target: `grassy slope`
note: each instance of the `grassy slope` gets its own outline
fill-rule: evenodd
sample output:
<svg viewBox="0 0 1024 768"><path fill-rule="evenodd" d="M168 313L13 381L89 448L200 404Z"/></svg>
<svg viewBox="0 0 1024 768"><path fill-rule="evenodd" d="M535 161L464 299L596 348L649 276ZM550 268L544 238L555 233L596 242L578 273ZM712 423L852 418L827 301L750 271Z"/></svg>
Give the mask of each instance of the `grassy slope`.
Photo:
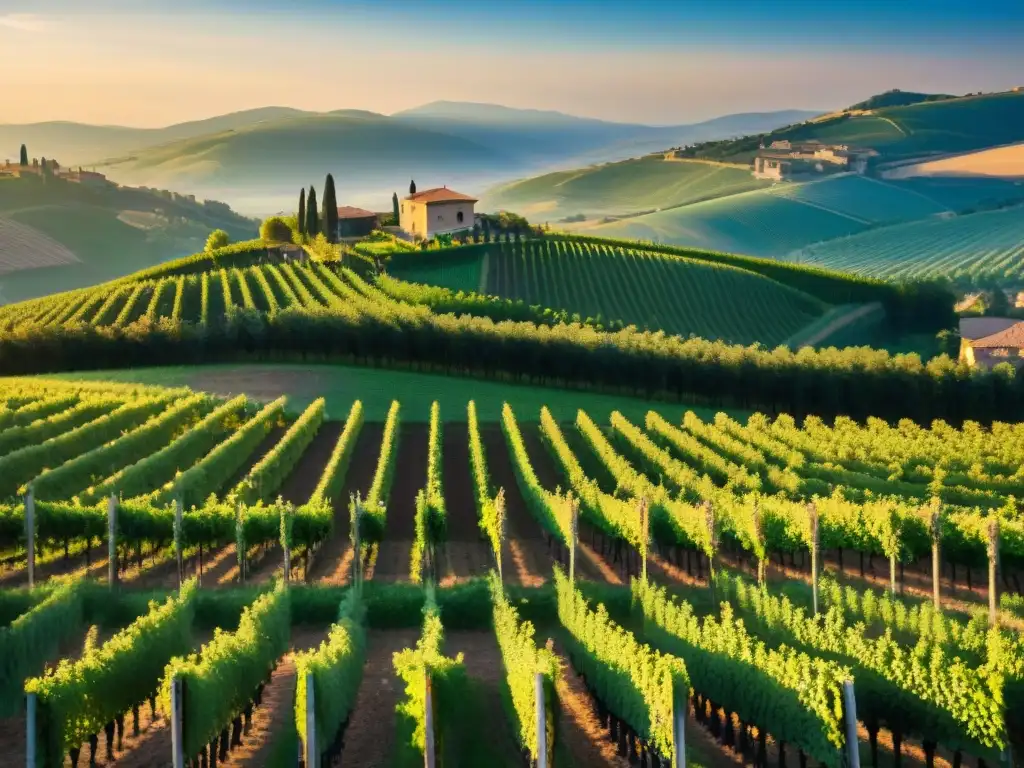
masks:
<svg viewBox="0 0 1024 768"><path fill-rule="evenodd" d="M182 255L201 251L209 232L215 228L224 228L235 239L252 238L256 226L233 214L226 214L182 202L171 201L141 190L118 188L100 189L54 180L42 184L35 180L6 180L0 181L0 215L33 227L69 248L81 260L79 264L15 272L0 276L0 300L11 302L102 282ZM122 211L162 212L159 216L146 216L156 225L145 230L117 219Z"/></svg>
<svg viewBox="0 0 1024 768"><path fill-rule="evenodd" d="M354 399L363 401L367 421L384 421L392 400L397 399L402 403L402 422L428 421L431 403L438 400L444 420L465 421L467 401L475 399L481 421L494 422L499 420L503 402L508 401L522 420L538 420L540 407L546 404L559 419L572 422L578 409L583 408L596 420L604 422L612 410L618 409L629 418L642 420L645 413L652 408L673 422L679 421L686 410L693 410L703 416L713 416L711 411L679 405L669 405L630 398L551 388L532 387L411 372L331 365L214 365L71 373L47 376L67 380L135 382L172 387L183 386L218 394L247 393L254 397L268 400L283 394L289 394L289 410L297 414L319 396L326 397L328 417L332 419L344 419ZM730 409L730 413L745 418L745 412Z"/></svg>
<svg viewBox="0 0 1024 768"><path fill-rule="evenodd" d="M609 223L582 227L577 231L595 236L646 240L674 245L680 245L766 257L777 257L808 244L855 233L866 229L864 223L797 202L766 191L754 191Z"/></svg>
<svg viewBox="0 0 1024 768"><path fill-rule="evenodd" d="M700 162L666 161L657 156L629 160L587 168L556 172L522 180L498 187L485 193L481 201L483 208L512 210L535 220L554 220L583 213L589 216L630 213L673 206L767 186L767 182L755 180L745 169Z"/></svg>
<svg viewBox="0 0 1024 768"><path fill-rule="evenodd" d="M712 265L696 260L609 248L568 247L563 243L531 243L520 249L494 246L487 250L486 293L577 314L582 318L600 317L683 336L692 335L747 344L757 341L770 346L779 343L818 317L824 310L821 303L807 295L749 271ZM464 291L476 272L469 263L455 269L438 263L432 269L414 264L410 270L394 267L389 270L395 276Z"/></svg>

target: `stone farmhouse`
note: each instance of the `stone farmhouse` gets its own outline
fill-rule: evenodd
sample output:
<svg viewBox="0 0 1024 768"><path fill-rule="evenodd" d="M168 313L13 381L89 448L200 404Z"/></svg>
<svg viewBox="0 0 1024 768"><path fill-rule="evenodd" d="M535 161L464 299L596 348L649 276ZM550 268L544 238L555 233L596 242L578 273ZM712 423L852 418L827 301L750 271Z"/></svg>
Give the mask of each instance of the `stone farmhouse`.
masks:
<svg viewBox="0 0 1024 768"><path fill-rule="evenodd" d="M755 178L779 181L792 178L805 178L832 172L851 172L862 174L866 171L869 158L877 156L877 151L848 145L828 145L818 141L797 142L784 141L773 141L767 149L762 145L754 159L753 174Z"/></svg>
<svg viewBox="0 0 1024 768"><path fill-rule="evenodd" d="M1007 362L1018 368L1024 366L1024 358L1021 353L1024 348L1024 322L1013 318L981 317L960 319L960 333L961 339L960 360L971 366L989 369L1000 363Z"/></svg>
<svg viewBox="0 0 1024 768"><path fill-rule="evenodd" d="M6 176L18 178L42 178L44 174L70 182L97 187L112 186L114 182L110 182L104 174L79 168L77 170L63 167L53 160L46 160L41 164L37 158L31 164L24 166L6 161L0 167L0 176Z"/></svg>
<svg viewBox="0 0 1024 768"><path fill-rule="evenodd" d="M439 234L449 234L473 228L475 220L475 206L477 199L450 189L443 187L414 192L400 201L399 222L401 229L415 238L429 239Z"/></svg>

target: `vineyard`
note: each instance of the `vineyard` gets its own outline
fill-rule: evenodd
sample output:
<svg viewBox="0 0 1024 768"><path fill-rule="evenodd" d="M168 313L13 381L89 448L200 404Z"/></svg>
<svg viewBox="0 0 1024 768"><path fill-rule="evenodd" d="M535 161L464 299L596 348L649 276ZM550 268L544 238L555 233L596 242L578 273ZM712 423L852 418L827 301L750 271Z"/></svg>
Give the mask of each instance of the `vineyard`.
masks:
<svg viewBox="0 0 1024 768"><path fill-rule="evenodd" d="M805 247L788 255L787 260L883 278L948 278L955 281L995 279L1017 282L1024 274L1024 211L1018 207L946 218L930 218L896 225Z"/></svg>
<svg viewBox="0 0 1024 768"><path fill-rule="evenodd" d="M675 424L654 412L634 421L616 411L597 422L583 410L567 421L505 407L497 421L482 421L472 401L453 414L434 404L428 422L407 422L396 400L382 423L368 420L358 399L341 422L328 419L322 398L295 413L284 398L265 402L134 384L8 377L0 384L0 742L9 764L56 765L216 765L420 765L429 751L444 765L680 765L683 754L698 765L849 766L852 754L866 765L991 766L1024 750L1024 639L1018 611L1024 568L1024 430L1020 426L837 420L686 415Z"/></svg>
<svg viewBox="0 0 1024 768"><path fill-rule="evenodd" d="M531 241L489 250L475 262L486 279L479 281L485 293L516 301L560 311L575 318L614 321L683 336L692 335L746 344L758 341L772 347L822 313L823 305L812 297L746 271L650 251L586 243L558 241ZM466 289L463 271L441 262L431 271L404 260L402 266L388 270L396 277L445 287L457 291ZM742 311L738 311L736 297L742 297Z"/></svg>

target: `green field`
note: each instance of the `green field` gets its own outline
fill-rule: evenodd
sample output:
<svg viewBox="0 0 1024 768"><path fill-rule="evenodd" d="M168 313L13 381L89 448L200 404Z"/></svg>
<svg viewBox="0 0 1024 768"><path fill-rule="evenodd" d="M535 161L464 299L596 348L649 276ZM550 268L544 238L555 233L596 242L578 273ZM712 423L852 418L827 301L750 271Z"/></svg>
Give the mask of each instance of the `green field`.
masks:
<svg viewBox="0 0 1024 768"><path fill-rule="evenodd" d="M660 155L584 168L547 174L507 184L488 191L481 199L481 206L487 209L505 209L515 211L534 221L556 221L569 216L585 215L589 217L613 214L625 214L671 207L764 187L767 182L754 179L747 169L711 163L683 161L666 161Z"/></svg>
<svg viewBox="0 0 1024 768"><path fill-rule="evenodd" d="M1020 281L1024 276L1024 207L1018 207L946 218L930 218L873 230L849 237L809 246L788 255L787 260L877 277L892 278L914 278L947 277L951 279L986 278Z"/></svg>
<svg viewBox="0 0 1024 768"><path fill-rule="evenodd" d="M586 226L576 230L582 234L613 238L647 240L672 245L679 245L765 257L778 257L805 245L848 235L864 230L868 226L861 221L782 197L765 190L744 193L604 224Z"/></svg>
<svg viewBox="0 0 1024 768"><path fill-rule="evenodd" d="M584 409L596 419L605 420L612 411L618 410L630 418L642 420L647 411L652 409L675 421L693 407L569 390L509 384L413 372L346 366L281 364L277 365L218 365L81 372L46 376L51 379L126 382L171 387L185 386L219 395L246 394L256 399L271 400L284 394L289 396L288 411L298 414L318 397L325 397L327 418L344 419L354 399L362 400L367 421L385 421L392 400L401 400L403 422L428 422L432 401L439 401L445 421L466 421L466 402L475 400L479 419L486 422L499 422L503 403L508 401L522 421L536 421L542 406L547 406L560 421L573 421L578 409ZM728 409L738 418L748 413L741 409ZM697 408L697 412L708 419L713 411Z"/></svg>
<svg viewBox="0 0 1024 768"><path fill-rule="evenodd" d="M858 219L867 224L879 224L914 220L949 211L948 207L913 189L863 176L846 174L816 182L778 184L771 189L771 193L792 200Z"/></svg>
<svg viewBox="0 0 1024 768"><path fill-rule="evenodd" d="M824 312L824 305L812 297L751 272L653 252L576 243L531 241L523 244L492 247L482 258L486 266L486 293L577 314L582 318L602 318L685 336L690 334L740 343L760 342L769 346L779 343ZM465 287L439 264L431 271L425 266L410 271L400 268L391 270L394 276L457 289Z"/></svg>

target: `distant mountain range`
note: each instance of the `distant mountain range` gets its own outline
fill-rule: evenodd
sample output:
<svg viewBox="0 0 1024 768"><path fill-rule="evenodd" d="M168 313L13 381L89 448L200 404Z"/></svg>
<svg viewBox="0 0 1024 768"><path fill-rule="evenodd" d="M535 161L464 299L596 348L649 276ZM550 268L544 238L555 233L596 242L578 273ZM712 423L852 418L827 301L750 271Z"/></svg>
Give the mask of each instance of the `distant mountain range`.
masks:
<svg viewBox="0 0 1024 768"><path fill-rule="evenodd" d="M691 125L657 126L610 122L549 111L518 109L489 104L440 101L387 116L360 110L315 113L283 107L265 107L157 129L145 129L60 122L0 126L0 157L16 158L21 143L27 143L31 156L56 158L64 165L88 165L124 183L170 188L223 199L247 212L265 213L284 208L302 185L322 184L324 173L333 172L341 195L354 204L388 207L391 191L403 189L413 177L421 187L436 184L462 185L473 193L499 181L551 168L621 159L674 146L771 130L821 114L798 110L730 115Z"/></svg>

